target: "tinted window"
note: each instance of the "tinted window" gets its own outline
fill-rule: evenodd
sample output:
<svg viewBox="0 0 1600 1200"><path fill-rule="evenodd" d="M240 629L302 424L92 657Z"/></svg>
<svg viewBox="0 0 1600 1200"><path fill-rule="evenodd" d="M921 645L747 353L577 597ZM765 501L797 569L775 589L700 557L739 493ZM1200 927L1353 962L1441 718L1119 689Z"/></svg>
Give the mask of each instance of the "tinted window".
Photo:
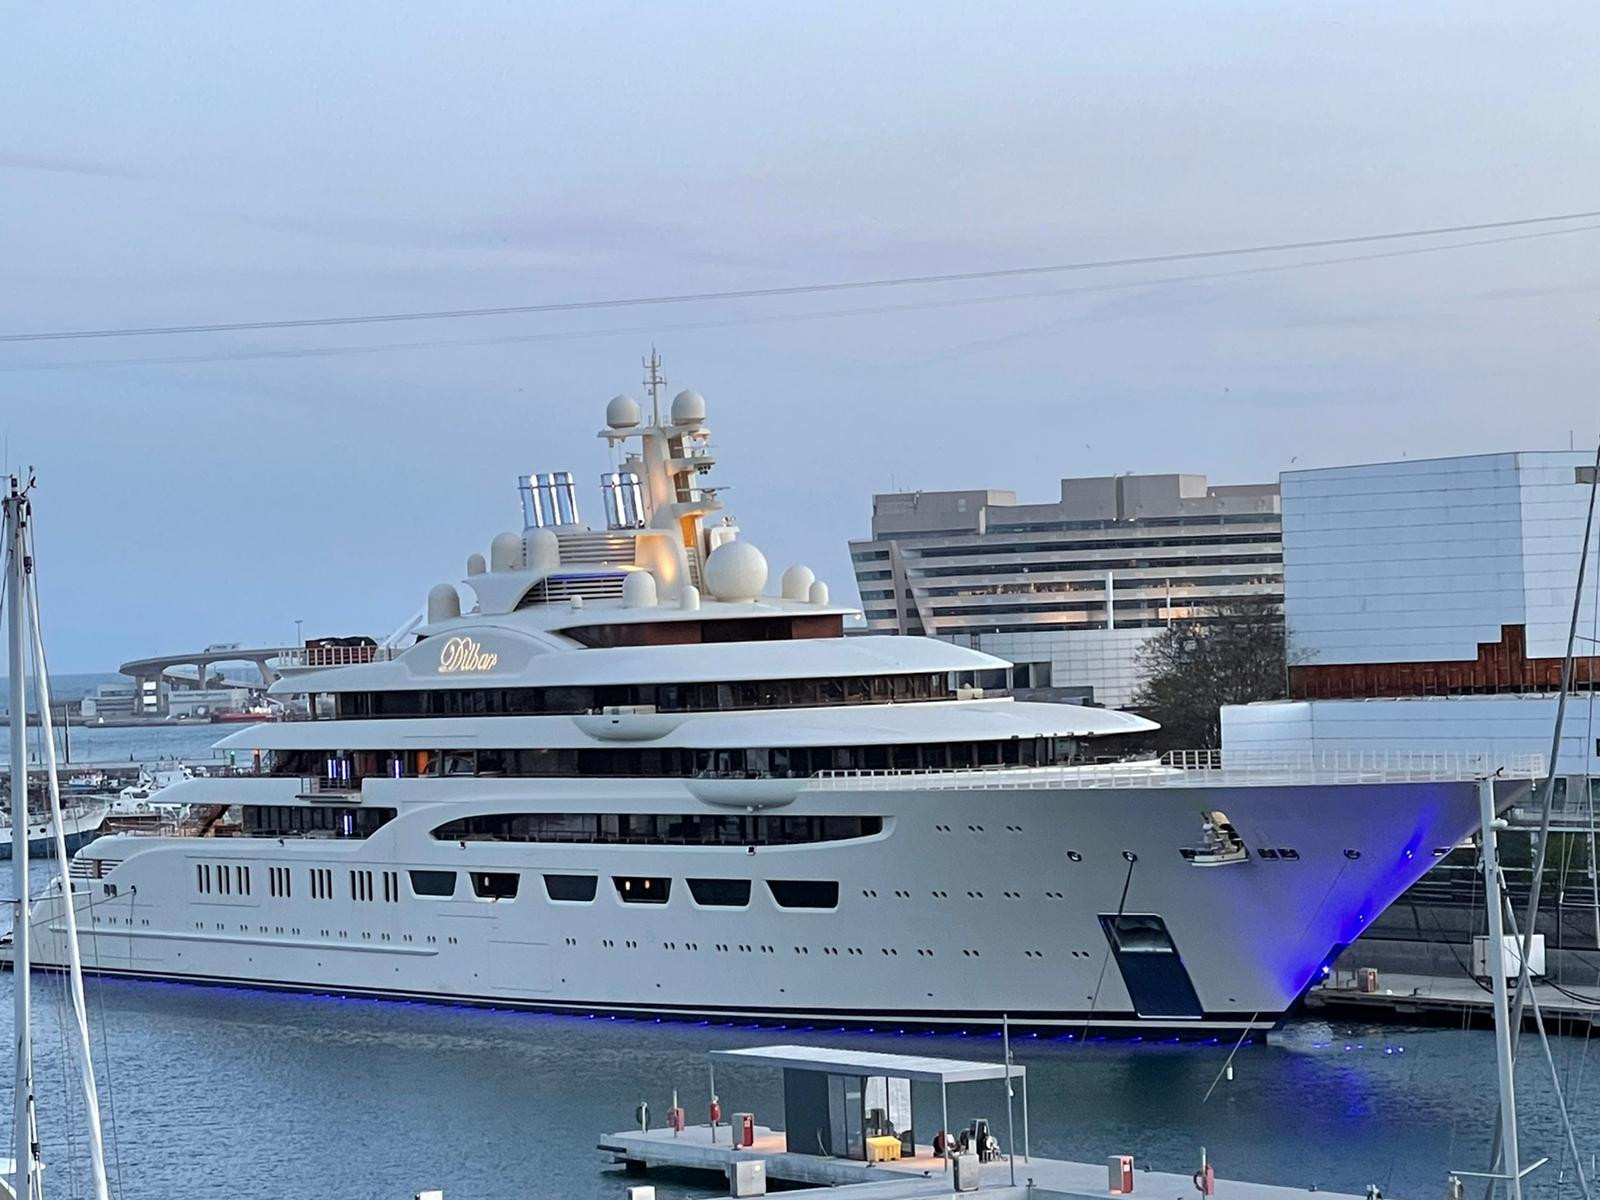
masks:
<svg viewBox="0 0 1600 1200"><path fill-rule="evenodd" d="M831 909L837 907L839 886L837 881L799 880L768 880L768 886L775 901L780 907L793 908Z"/></svg>
<svg viewBox="0 0 1600 1200"><path fill-rule="evenodd" d="M544 881L548 897L552 900L576 902L592 902L595 898L597 890L597 876L588 875L545 874Z"/></svg>
<svg viewBox="0 0 1600 1200"><path fill-rule="evenodd" d="M413 893L419 896L430 896L449 897L455 894L458 874L454 871L424 870L411 870L409 874Z"/></svg>
<svg viewBox="0 0 1600 1200"><path fill-rule="evenodd" d="M472 872L471 877L475 894L480 898L495 899L510 899L517 895L520 878L518 874L506 872Z"/></svg>
<svg viewBox="0 0 1600 1200"><path fill-rule="evenodd" d="M671 879L662 877L613 877L613 882L620 899L627 903L650 904L665 904L669 900Z"/></svg>
<svg viewBox="0 0 1600 1200"><path fill-rule="evenodd" d="M720 906L743 907L748 905L751 891L751 881L742 879L691 878L686 881L695 903L705 906Z"/></svg>

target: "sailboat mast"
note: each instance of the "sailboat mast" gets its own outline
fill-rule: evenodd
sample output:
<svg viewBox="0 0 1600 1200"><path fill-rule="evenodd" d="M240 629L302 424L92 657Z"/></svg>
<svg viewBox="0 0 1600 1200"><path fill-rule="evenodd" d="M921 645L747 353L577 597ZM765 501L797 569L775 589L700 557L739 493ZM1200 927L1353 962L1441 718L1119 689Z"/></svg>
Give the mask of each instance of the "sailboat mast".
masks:
<svg viewBox="0 0 1600 1200"><path fill-rule="evenodd" d="M16 902L13 929L15 1068L13 1191L18 1200L33 1200L34 1167L33 1144L33 1084L31 1055L30 934L28 918L28 771L27 767L25 677L26 650L24 629L26 560L23 548L24 496L14 475L5 502L6 545L8 566L6 593L9 641L10 797L13 830L12 863Z"/></svg>

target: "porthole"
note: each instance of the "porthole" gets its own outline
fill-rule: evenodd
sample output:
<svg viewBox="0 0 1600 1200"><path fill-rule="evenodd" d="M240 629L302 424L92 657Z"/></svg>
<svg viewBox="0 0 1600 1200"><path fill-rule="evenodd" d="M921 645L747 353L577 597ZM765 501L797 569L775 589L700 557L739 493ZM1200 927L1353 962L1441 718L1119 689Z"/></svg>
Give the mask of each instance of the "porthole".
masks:
<svg viewBox="0 0 1600 1200"><path fill-rule="evenodd" d="M1074 863L1082 862L1082 854L1075 850L1069 850L1065 853L1068 860Z"/></svg>
<svg viewBox="0 0 1600 1200"><path fill-rule="evenodd" d="M1361 857L1361 851L1357 849L1345 849L1344 854L1347 859L1352 861L1357 860Z"/></svg>

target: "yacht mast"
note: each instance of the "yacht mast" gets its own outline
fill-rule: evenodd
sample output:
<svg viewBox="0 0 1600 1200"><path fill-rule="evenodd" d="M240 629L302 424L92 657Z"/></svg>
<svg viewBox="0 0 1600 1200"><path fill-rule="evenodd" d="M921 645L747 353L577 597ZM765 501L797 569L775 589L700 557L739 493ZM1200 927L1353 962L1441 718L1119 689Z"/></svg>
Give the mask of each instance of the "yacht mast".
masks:
<svg viewBox="0 0 1600 1200"><path fill-rule="evenodd" d="M12 861L16 900L13 935L15 1062L13 1188L17 1200L32 1200L38 1194L35 1149L35 1124L33 1074L31 1056L31 1026L28 837L28 780L26 736L24 594L28 565L23 548L26 494L12 475L4 505L9 575L5 591L9 634L10 802L13 832Z"/></svg>
<svg viewBox="0 0 1600 1200"><path fill-rule="evenodd" d="M28 613L31 627L34 656L36 706L40 712L46 757L46 778L60 886L64 905L63 916L69 968L68 972L77 1044L76 1048L87 1125L93 1195L96 1200L109 1200L98 1089L93 1067L75 901L64 829L65 821L61 800L50 704L47 667L42 634L35 572L30 574L27 587Z"/></svg>

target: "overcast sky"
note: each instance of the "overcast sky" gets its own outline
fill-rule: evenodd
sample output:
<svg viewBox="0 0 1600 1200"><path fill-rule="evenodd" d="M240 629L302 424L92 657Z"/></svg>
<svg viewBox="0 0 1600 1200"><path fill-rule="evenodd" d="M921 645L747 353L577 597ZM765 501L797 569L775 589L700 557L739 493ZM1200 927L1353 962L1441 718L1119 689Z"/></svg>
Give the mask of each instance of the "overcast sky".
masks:
<svg viewBox="0 0 1600 1200"><path fill-rule="evenodd" d="M389 3L13 5L0 51L0 333L303 317L582 300L1022 266L1360 234L1600 209L1600 10L1593 5L1001 4L583 5ZM798 560L853 597L845 540L867 533L873 491L993 486L1048 501L1062 475L1188 470L1224 483L1270 480L1287 467L1588 443L1600 435L1600 231L1451 251L1211 279L1177 278L1442 243L1447 240L887 291L553 315L120 340L0 344L0 424L12 462L37 466L41 589L55 670L109 670L134 655L294 636L389 631L517 516L517 474L572 469L597 518L603 403L619 389L639 394L639 357L656 343L672 385L705 393L730 506L777 571ZM1032 292L1056 295L815 319L771 318ZM488 339L494 344L342 353L356 347ZM92 366L93 361L244 355L225 361Z"/></svg>

